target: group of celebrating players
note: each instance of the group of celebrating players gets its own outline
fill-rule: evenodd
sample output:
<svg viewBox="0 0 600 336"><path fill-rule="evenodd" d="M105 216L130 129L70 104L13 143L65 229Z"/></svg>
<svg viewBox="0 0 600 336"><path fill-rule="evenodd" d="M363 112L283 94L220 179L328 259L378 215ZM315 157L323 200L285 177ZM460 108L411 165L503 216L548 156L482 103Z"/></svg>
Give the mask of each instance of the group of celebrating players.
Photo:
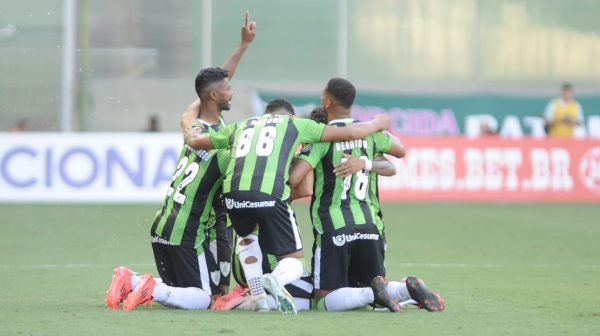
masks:
<svg viewBox="0 0 600 336"><path fill-rule="evenodd" d="M286 314L296 314L298 310L314 309L331 311L350 310L367 306L386 308L393 312L400 311L402 305L414 304L433 312L445 309L444 301L418 278L410 276L400 281L386 281L384 262L386 238L378 198L377 175L394 175L395 167L382 155L386 154L399 158L404 157L404 148L397 138L384 132L390 125L390 118L382 113L369 122L356 122L351 117L351 109L355 96L355 87L346 79L334 78L327 83L321 98L322 108L314 110L309 119L295 117L293 106L283 98L268 102L264 115L225 125L221 116L222 110L229 110L233 93L229 81L233 76L243 54L256 36L256 25L246 13L241 42L222 67L204 69L196 76L195 87L198 97L180 117L185 141L162 208L158 211L151 229L151 240L159 279L147 274L141 276L126 267L116 267L105 301L107 308L117 309L123 301L123 310L133 310L136 306L154 301L173 308L226 310L241 309L260 311L278 310ZM310 211L314 235L311 273L304 271L303 248L294 212L290 205L293 200L312 195ZM229 293L229 283L232 272L238 286ZM227 216L235 233L227 225Z"/></svg>

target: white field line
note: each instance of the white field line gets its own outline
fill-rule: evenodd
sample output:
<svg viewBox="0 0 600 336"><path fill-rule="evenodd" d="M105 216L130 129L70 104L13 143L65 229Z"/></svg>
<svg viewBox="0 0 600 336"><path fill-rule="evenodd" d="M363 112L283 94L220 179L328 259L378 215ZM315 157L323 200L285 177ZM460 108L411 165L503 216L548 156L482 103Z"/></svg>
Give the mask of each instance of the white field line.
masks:
<svg viewBox="0 0 600 336"><path fill-rule="evenodd" d="M401 263L394 266L407 267L444 268L470 268L489 269L512 268L537 268L542 269L565 268L590 269L600 269L600 264L486 264L448 263ZM86 263L79 263L75 264L22 264L18 265L10 264L0 264L0 269L4 270L21 269L44 270L82 269L89 268L113 268L121 265L129 267L150 267L156 265L153 263L140 263L108 264Z"/></svg>

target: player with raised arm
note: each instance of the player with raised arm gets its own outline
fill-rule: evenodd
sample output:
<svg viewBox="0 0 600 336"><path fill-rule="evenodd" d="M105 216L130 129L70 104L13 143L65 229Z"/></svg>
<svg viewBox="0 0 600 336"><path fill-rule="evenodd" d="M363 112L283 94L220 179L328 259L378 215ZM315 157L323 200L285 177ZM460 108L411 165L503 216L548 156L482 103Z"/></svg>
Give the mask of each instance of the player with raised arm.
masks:
<svg viewBox="0 0 600 336"><path fill-rule="evenodd" d="M314 294L318 309L327 310L349 310L368 304L379 304L394 312L400 310L397 300L388 293L388 285L385 281L383 223L380 218L376 190L376 175L371 172L374 157L386 153L396 157L404 157L404 150L400 142L393 139L385 133L377 133L356 141L337 142L316 144L305 149L299 156L302 160L295 165L290 174L290 182L293 186L303 180L304 176L314 169L315 177L314 193L311 203L311 213L315 234L312 264L315 290ZM350 109L355 97L355 87L346 79L334 78L328 82L322 96L322 105L328 116L329 124L343 128L352 126L355 121L351 119ZM347 170L338 164L347 159L350 154L357 156L364 161L365 169L353 175L346 175ZM428 291L426 298L421 300L421 296L414 295L416 301L431 301L434 295ZM423 294L426 287L418 285L419 294ZM340 170L344 176L336 176L334 169Z"/></svg>
<svg viewBox="0 0 600 336"><path fill-rule="evenodd" d="M124 301L123 310L132 310L137 306L153 300L170 307L186 309L207 309L211 302L211 295L219 289L210 284L209 276L211 269L220 270L206 243L206 227L215 223L221 226L226 225L226 220L223 216L223 207L218 196L226 168L229 162L229 150L195 150L184 144L162 208L157 214L151 229L152 247L160 279L155 279L149 274L141 276L124 267L116 268L105 301L108 308L117 309L120 303ZM201 133L211 134L216 132L223 126L220 120L221 110L229 110L232 93L229 82L243 54L255 37L255 23L249 21L249 13L246 13L245 23L242 27L242 42L228 58L222 69L218 68L203 69L196 78L195 87L199 98L187 110L195 109L196 114L192 128ZM201 113L197 115L199 106Z"/></svg>
<svg viewBox="0 0 600 336"><path fill-rule="evenodd" d="M373 121L360 123L344 128L326 126L310 120L272 113L261 117L248 118L221 130L218 134L210 135L202 134L194 130L189 130L186 135L186 143L196 149L231 148L231 159L223 186L223 191L228 214L234 228L240 237L236 243L236 248L252 294L258 303L265 298L264 287L277 299L279 310L285 313L296 313L294 302L283 286L301 278L303 271L303 264L297 258L303 258L302 246L293 210L289 207L290 189L288 182L289 169L295 150L300 143L313 143L321 141L332 141L360 139L380 130L388 129L390 121L388 115L377 115ZM273 273L263 275L261 244L269 254L275 255L279 262ZM260 226L260 246L258 238L254 233Z"/></svg>

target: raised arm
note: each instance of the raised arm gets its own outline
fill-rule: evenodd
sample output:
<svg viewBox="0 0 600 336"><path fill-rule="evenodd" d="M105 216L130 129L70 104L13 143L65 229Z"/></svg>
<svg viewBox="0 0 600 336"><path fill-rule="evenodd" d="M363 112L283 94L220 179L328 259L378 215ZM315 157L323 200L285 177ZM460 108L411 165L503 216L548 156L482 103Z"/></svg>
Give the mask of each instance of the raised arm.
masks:
<svg viewBox="0 0 600 336"><path fill-rule="evenodd" d="M222 66L222 68L228 71L228 79L232 79L244 53L256 36L256 24L254 21L250 21L250 13L246 10L244 24L241 28L241 42L225 61ZM185 130L191 126L195 121L197 119L200 112L200 99L196 98L188 107L182 115L180 119L180 125L183 130Z"/></svg>
<svg viewBox="0 0 600 336"><path fill-rule="evenodd" d="M236 48L229 56L222 66L222 68L228 71L228 76L230 80L232 79L234 74L245 51L249 46L254 39L256 35L256 22L250 20L250 13L246 10L245 16L245 20L244 24L241 28L241 43Z"/></svg>
<svg viewBox="0 0 600 336"><path fill-rule="evenodd" d="M386 114L377 114L374 119L368 122L358 122L344 127L330 126L326 126L321 136L321 141L324 142L339 141L361 139L376 132L388 129L390 125L390 117Z"/></svg>

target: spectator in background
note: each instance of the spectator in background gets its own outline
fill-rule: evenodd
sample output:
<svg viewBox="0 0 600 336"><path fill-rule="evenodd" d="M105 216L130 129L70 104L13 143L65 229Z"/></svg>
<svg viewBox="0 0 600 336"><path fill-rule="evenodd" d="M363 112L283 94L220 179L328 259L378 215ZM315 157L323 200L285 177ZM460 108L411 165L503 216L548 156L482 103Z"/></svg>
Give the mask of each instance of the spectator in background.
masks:
<svg viewBox="0 0 600 336"><path fill-rule="evenodd" d="M573 137L575 132L576 127L583 123L583 111L581 105L573 98L573 88L571 84L566 83L562 85L561 92L561 97L551 100L546 107L544 115L546 126L546 132L549 136L556 137Z"/></svg>
<svg viewBox="0 0 600 336"><path fill-rule="evenodd" d="M13 132L28 132L31 130L29 124L28 119L24 118L20 119L19 119L15 127L11 128L10 131Z"/></svg>
<svg viewBox="0 0 600 336"><path fill-rule="evenodd" d="M488 123L487 122L483 122L480 127L480 136L490 137L491 136L498 136L498 132L497 129Z"/></svg>
<svg viewBox="0 0 600 336"><path fill-rule="evenodd" d="M149 119L149 123L146 129L143 130L146 132L160 132L159 125L159 119L157 115L151 115Z"/></svg>

